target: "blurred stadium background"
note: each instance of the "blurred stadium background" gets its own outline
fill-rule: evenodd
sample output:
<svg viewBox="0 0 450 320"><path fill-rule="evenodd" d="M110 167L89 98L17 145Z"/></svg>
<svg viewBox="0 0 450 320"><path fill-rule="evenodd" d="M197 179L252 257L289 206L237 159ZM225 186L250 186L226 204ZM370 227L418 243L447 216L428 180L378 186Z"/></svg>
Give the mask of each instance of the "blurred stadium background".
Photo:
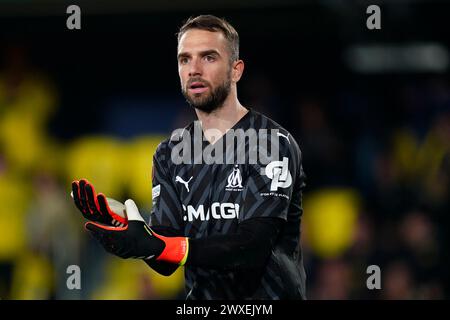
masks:
<svg viewBox="0 0 450 320"><path fill-rule="evenodd" d="M83 230L83 220L70 200L70 182L84 176L107 195L118 199L135 198L147 218L151 208L151 157L158 143L175 129L191 121L195 114L185 103L180 92L176 61L176 30L191 15L210 13L227 18L241 35L241 56L246 62L245 74L238 87L241 102L272 117L288 129L300 143L304 156L304 166L308 179L304 197L303 243L309 299L440 299L449 297L448 227L450 183L450 136L449 27L450 3L446 1L274 1L225 1L214 4L210 1L86 1L0 0L0 299L173 299L183 297L183 270L168 278L159 276L140 261L125 261L106 254ZM82 30L73 32L66 29L66 9L69 4L79 4L82 11ZM382 29L371 31L366 28L366 9L369 4L379 4L382 14ZM366 267L372 264L381 266L382 290L366 289ZM67 290L68 265L81 266L82 290Z"/></svg>

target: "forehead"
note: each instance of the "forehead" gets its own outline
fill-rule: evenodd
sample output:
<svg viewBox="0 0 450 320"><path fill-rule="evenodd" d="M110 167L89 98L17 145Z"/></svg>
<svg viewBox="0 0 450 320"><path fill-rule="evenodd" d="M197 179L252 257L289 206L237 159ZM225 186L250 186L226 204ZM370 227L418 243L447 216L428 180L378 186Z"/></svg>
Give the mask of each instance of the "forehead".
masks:
<svg viewBox="0 0 450 320"><path fill-rule="evenodd" d="M192 53L204 51L209 50L215 50L222 54L226 53L227 41L225 37L222 32L212 32L205 30L196 29L192 29L185 32L180 39L178 46L178 53Z"/></svg>

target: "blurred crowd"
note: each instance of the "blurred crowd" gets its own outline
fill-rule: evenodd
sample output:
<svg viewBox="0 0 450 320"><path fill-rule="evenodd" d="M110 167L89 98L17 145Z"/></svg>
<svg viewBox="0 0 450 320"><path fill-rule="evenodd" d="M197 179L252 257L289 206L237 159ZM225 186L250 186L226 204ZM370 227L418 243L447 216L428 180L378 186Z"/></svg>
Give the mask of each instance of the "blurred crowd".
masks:
<svg viewBox="0 0 450 320"><path fill-rule="evenodd" d="M25 46L8 46L4 53L3 67L0 71L0 200L2 204L0 211L0 298L5 299L163 299L177 297L183 289L183 274L181 270L168 278L159 275L141 261L123 261L105 253L83 228L83 219L73 205L70 195L72 181L84 177L88 179L101 191L113 198L125 201L125 197L129 195L138 202L144 216L148 217L151 206L151 182L152 156L158 144L166 136L162 135L139 136L126 140L104 134L80 136L70 141L63 141L49 130L52 115L60 108L58 89L48 76L30 65ZM81 289L68 290L67 281L72 274L68 268L73 265L79 266L81 271Z"/></svg>
<svg viewBox="0 0 450 320"><path fill-rule="evenodd" d="M355 84L341 90L336 99L331 101L315 97L301 99L295 109L298 130L296 134L302 147L305 170L309 178L310 189L305 192L304 238L306 246L307 270L310 277L309 285L310 298L315 299L437 299L446 298L448 263L445 252L448 247L447 234L450 187L450 84L444 77L429 76L424 79L407 77L390 81L380 87L387 91L372 93ZM379 266L381 271L381 290L367 290L366 281L370 275L366 268L371 265Z"/></svg>
<svg viewBox="0 0 450 320"><path fill-rule="evenodd" d="M307 186L304 193L302 236L309 299L439 299L447 297L446 276L448 266L445 255L448 244L445 226L448 221L450 185L450 84L445 78L433 76L411 80L396 79L379 87L385 91L370 90L358 79L344 83L334 92L305 92L285 100L270 79L262 76L245 78L242 93L244 104L272 117L290 131L298 141L303 153L303 164L307 177ZM69 141L60 139L48 129L55 111L66 108L59 102L60 88L50 75L29 64L23 47L10 47L4 53L5 59L0 72L0 286L0 298L19 299L174 299L183 297L183 270L179 270L170 278L159 276L140 261L125 261L105 253L83 229L83 220L70 200L70 184L73 179L85 177L108 196L121 200L133 197L147 218L151 208L151 159L156 146L171 132L151 133L126 139L104 134L81 135ZM68 290L67 285L67 267L76 264L81 267L81 290ZM381 290L367 289L367 268L371 265L379 266L381 271ZM170 126L186 124L194 112L187 107L185 111L174 115Z"/></svg>

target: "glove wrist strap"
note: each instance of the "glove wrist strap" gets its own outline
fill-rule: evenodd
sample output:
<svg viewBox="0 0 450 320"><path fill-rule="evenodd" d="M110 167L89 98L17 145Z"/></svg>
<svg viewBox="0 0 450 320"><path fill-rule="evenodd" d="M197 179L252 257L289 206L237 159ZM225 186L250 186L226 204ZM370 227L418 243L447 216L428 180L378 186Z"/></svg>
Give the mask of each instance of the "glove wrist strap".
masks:
<svg viewBox="0 0 450 320"><path fill-rule="evenodd" d="M180 265L184 265L187 259L189 250L189 242L187 237L165 237L155 233L153 234L165 243L165 247L163 251L156 259L158 261L164 261Z"/></svg>

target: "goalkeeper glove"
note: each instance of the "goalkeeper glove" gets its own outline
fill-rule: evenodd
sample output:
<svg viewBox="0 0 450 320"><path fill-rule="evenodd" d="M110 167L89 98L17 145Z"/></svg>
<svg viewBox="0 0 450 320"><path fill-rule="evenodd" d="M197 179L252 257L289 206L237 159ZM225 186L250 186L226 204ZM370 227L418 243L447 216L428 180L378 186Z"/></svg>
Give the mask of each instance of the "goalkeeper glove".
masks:
<svg viewBox="0 0 450 320"><path fill-rule="evenodd" d="M75 204L86 219L93 221L99 222L106 225L124 227L127 223L127 219L116 214L110 209L105 195L101 193L97 194L92 184L84 179L72 182L72 194Z"/></svg>
<svg viewBox="0 0 450 320"><path fill-rule="evenodd" d="M125 202L126 210L128 218L128 224L122 227L112 227L106 226L93 222L87 222L85 228L101 243L105 250L122 258L139 258L149 260L164 261L180 265L184 265L187 259L189 248L188 249L189 241L187 237L166 237L158 234L151 229L145 222L140 214L134 201L130 199Z"/></svg>

